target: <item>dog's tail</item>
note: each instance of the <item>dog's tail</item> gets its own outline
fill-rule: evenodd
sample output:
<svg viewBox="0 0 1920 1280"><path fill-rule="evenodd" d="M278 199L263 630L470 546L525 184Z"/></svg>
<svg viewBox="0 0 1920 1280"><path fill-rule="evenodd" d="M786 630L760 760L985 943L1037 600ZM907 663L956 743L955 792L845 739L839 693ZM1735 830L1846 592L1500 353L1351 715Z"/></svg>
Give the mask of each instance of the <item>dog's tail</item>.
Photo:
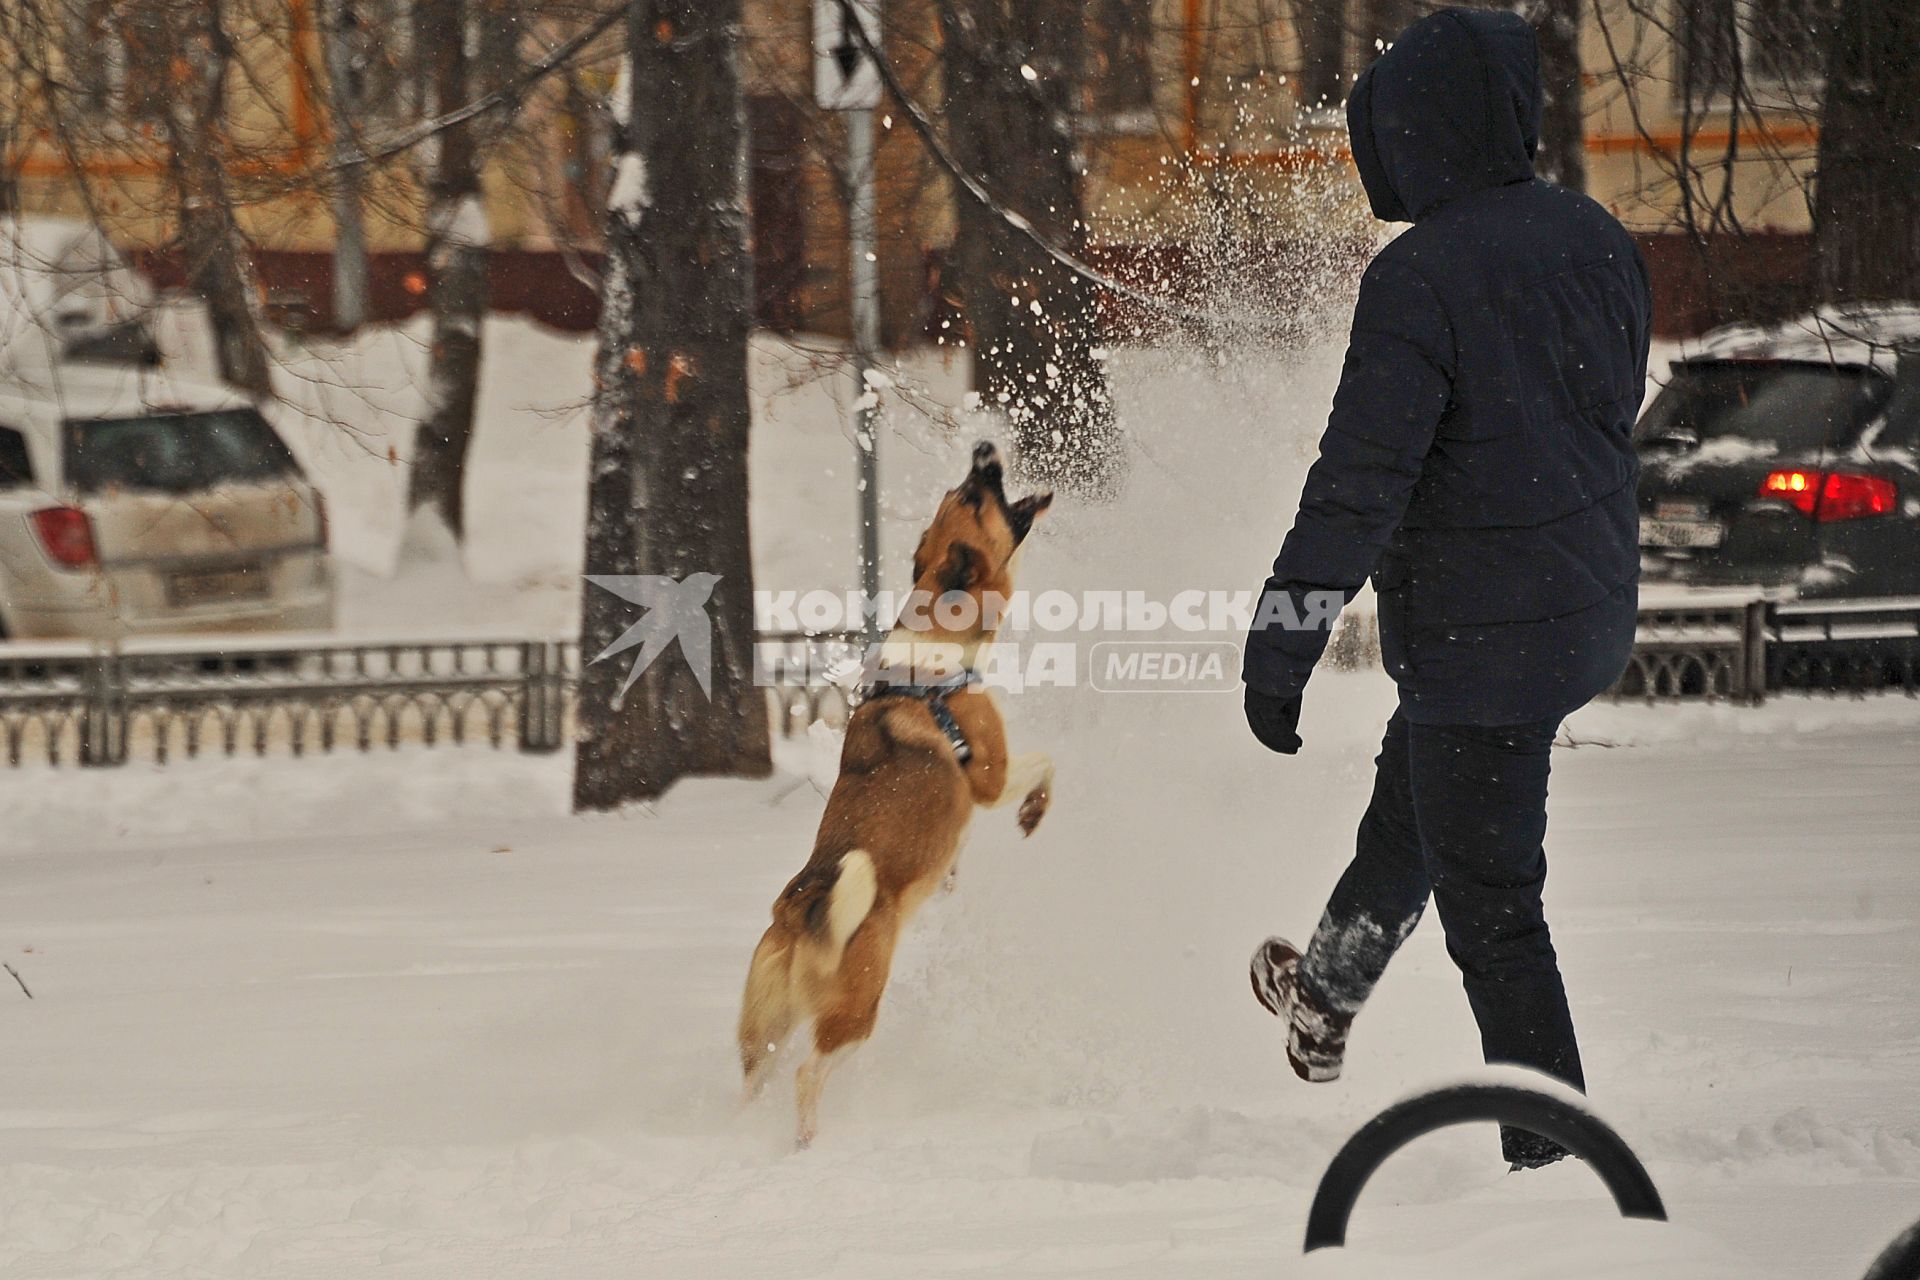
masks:
<svg viewBox="0 0 1920 1280"><path fill-rule="evenodd" d="M871 911L879 891L873 859L864 849L848 851L832 865L812 864L791 881L774 906L775 926L784 930L807 951L811 968L829 973L837 968L842 950Z"/></svg>
<svg viewBox="0 0 1920 1280"><path fill-rule="evenodd" d="M825 907L816 923L814 911L809 913L810 931L831 950L833 963L836 967L846 944L872 910L878 894L876 871L871 857L866 851L856 849L842 856L838 864L836 877L825 897Z"/></svg>

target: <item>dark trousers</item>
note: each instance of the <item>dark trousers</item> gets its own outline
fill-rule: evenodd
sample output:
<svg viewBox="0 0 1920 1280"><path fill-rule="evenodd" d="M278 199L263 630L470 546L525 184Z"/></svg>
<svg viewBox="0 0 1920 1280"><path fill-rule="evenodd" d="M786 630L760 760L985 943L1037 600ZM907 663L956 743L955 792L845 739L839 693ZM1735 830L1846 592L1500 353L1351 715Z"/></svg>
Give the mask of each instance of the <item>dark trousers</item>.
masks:
<svg viewBox="0 0 1920 1280"><path fill-rule="evenodd" d="M1337 885L1302 961L1300 978L1309 995L1338 1014L1356 1014L1432 897L1480 1031L1486 1062L1527 1065L1582 1089L1584 1082L1572 1021L1541 901L1547 868L1543 849L1550 749L1559 721L1497 727L1433 726L1409 723L1397 712L1388 723L1377 765L1373 797L1359 829L1356 856ZM1534 1135L1505 1129L1502 1143L1509 1160L1535 1161L1559 1149Z"/></svg>

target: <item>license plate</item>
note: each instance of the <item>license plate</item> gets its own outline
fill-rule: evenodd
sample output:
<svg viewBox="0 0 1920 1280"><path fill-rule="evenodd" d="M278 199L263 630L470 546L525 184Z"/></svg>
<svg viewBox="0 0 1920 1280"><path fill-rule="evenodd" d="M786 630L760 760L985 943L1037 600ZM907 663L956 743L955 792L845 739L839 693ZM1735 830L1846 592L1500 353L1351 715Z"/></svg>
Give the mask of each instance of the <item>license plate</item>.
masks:
<svg viewBox="0 0 1920 1280"><path fill-rule="evenodd" d="M1646 546L1686 548L1705 548L1718 547L1724 541L1726 530L1722 523L1711 521L1650 518L1643 518L1640 522L1639 544Z"/></svg>
<svg viewBox="0 0 1920 1280"><path fill-rule="evenodd" d="M183 609L220 604L257 601L267 596L270 584L263 565L251 563L219 569L174 573L167 576L165 584L167 602L170 608Z"/></svg>
<svg viewBox="0 0 1920 1280"><path fill-rule="evenodd" d="M1703 521L1709 518L1708 504L1701 500L1678 498L1661 498L1654 504L1653 519L1693 522Z"/></svg>

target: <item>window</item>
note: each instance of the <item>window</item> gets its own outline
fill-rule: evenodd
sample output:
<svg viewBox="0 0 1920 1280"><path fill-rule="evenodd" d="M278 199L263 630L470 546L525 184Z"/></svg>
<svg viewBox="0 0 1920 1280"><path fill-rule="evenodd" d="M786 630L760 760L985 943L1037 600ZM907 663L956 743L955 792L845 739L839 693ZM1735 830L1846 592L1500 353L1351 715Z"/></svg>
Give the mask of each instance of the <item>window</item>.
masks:
<svg viewBox="0 0 1920 1280"><path fill-rule="evenodd" d="M1730 99L1738 85L1742 98L1756 97L1762 105L1793 101L1818 88L1824 75L1825 35L1831 24L1831 0L1677 0L1675 95L1702 106Z"/></svg>
<svg viewBox="0 0 1920 1280"><path fill-rule="evenodd" d="M1635 440L1642 445L1679 444L1696 448L1707 442L1729 438L1771 444L1783 451L1807 452L1850 444L1869 415L1884 399L1890 387L1885 379L1863 368L1789 361L1694 361L1675 366L1674 376L1635 428Z"/></svg>
<svg viewBox="0 0 1920 1280"><path fill-rule="evenodd" d="M82 109L106 123L116 125L149 124L159 120L169 97L169 63L165 10L148 0L117 4L111 0L82 0L65 8L67 20L65 59Z"/></svg>
<svg viewBox="0 0 1920 1280"><path fill-rule="evenodd" d="M1152 127L1155 88L1152 56L1154 37L1153 0L1091 0L1087 11L1089 16L1085 73L1091 113L1099 123L1111 128Z"/></svg>
<svg viewBox="0 0 1920 1280"><path fill-rule="evenodd" d="M174 414L137 418L69 421L65 431L66 480L85 495L119 489L169 493L188 493L236 483L254 483L298 474L297 464L274 430L252 409L195 414Z"/></svg>
<svg viewBox="0 0 1920 1280"><path fill-rule="evenodd" d="M330 75L337 78L333 93L337 104L352 116L356 125L400 122L411 118L423 110L425 98L422 69L411 64L417 36L416 25L421 17L407 0L333 0L326 8L326 63Z"/></svg>
<svg viewBox="0 0 1920 1280"><path fill-rule="evenodd" d="M34 487L33 471L24 436L18 431L10 428L0 427L0 492L19 490Z"/></svg>

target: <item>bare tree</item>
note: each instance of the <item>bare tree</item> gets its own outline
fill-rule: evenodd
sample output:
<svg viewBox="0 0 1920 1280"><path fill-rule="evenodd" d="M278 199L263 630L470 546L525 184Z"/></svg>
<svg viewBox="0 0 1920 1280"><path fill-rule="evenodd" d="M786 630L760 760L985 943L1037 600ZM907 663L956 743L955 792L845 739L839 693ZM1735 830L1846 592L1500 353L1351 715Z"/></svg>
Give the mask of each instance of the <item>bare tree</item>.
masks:
<svg viewBox="0 0 1920 1280"><path fill-rule="evenodd" d="M1820 294L1829 301L1920 300L1920 10L1909 0L1838 0L1830 35L1814 212L1816 259Z"/></svg>
<svg viewBox="0 0 1920 1280"><path fill-rule="evenodd" d="M1615 96L1637 135L1638 184L1623 195L1639 203L1641 220L1656 209L1693 249L1694 278L1706 321L1767 318L1805 305L1804 281L1780 281L1756 288L1744 270L1756 242L1748 213L1790 201L1812 210L1811 168L1782 139L1817 128L1821 115L1820 62L1825 50L1823 0L1596 0L1591 12L1607 57L1602 92Z"/></svg>
<svg viewBox="0 0 1920 1280"><path fill-rule="evenodd" d="M1299 64L1297 73L1298 103L1301 108L1314 113L1336 109L1345 101L1349 82L1346 71L1349 28L1349 7L1345 0L1292 0L1293 23L1299 46ZM1390 40L1395 32L1387 32L1385 38Z"/></svg>
<svg viewBox="0 0 1920 1280"><path fill-rule="evenodd" d="M222 378L262 399L272 394L270 363L259 311L259 297L246 242L237 220L226 162L227 90L235 55L226 0L167 3L140 0L120 19L134 25L127 46L163 69L147 83L164 86L165 102L154 104L163 135L165 160L176 205L180 243L190 281L206 303Z"/></svg>
<svg viewBox="0 0 1920 1280"><path fill-rule="evenodd" d="M1539 44L1542 100L1542 124L1535 169L1541 176L1564 187L1586 191L1585 135L1585 109L1581 55L1582 14L1587 0L1529 0L1523 12L1534 27Z"/></svg>
<svg viewBox="0 0 1920 1280"><path fill-rule="evenodd" d="M1018 444L1018 464L1034 479L1095 495L1118 484L1123 458L1099 343L1095 291L1084 277L1061 266L995 211L956 191L958 276L973 334L976 377L988 401L1007 412ZM1086 241L1075 125L1081 95L1085 9L1077 0L938 0L946 115L953 156L1003 205L1053 243L1079 255Z"/></svg>
<svg viewBox="0 0 1920 1280"><path fill-rule="evenodd" d="M623 696L629 665L643 649L588 665L581 676L574 799L577 810L605 809L660 794L681 777L697 774L763 775L770 771L768 703L752 678L754 628L746 466L750 415L746 362L752 287L745 194L744 106L738 72L739 0L631 0L628 36L628 96L607 218L607 261L595 372L585 565L589 574L669 577L696 591L710 579L711 667L707 690L686 643L658 655ZM582 604L582 656L600 655L636 621L634 605L608 591L589 586Z"/></svg>
<svg viewBox="0 0 1920 1280"><path fill-rule="evenodd" d="M465 464L473 433L482 355L482 327L487 307L490 233L482 193L483 145L500 134L502 112L461 122L439 132L430 151L427 216L428 297L432 331L426 415L419 427L409 479L409 508L436 510L457 540L465 535L464 490ZM418 0L414 13L431 114L459 108L510 78L518 44L518 15L506 0Z"/></svg>

